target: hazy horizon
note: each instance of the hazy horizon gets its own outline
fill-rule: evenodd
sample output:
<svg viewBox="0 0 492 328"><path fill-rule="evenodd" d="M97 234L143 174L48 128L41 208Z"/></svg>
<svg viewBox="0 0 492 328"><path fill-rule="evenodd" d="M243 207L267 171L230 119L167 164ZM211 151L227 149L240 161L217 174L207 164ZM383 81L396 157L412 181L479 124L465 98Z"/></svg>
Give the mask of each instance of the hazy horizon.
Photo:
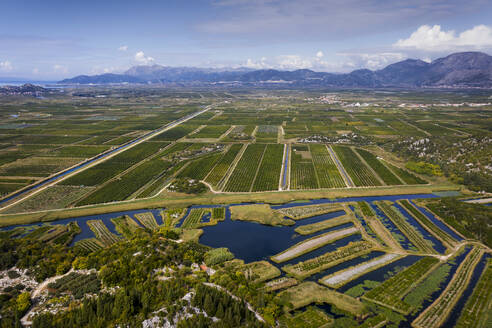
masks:
<svg viewBox="0 0 492 328"><path fill-rule="evenodd" d="M430 61L448 54L461 51L481 51L490 53L492 49L492 3L480 0L466 2L417 0L401 4L388 1L324 1L228 0L175 2L147 1L144 5L126 1L88 1L77 3L54 0L40 2L29 0L20 2L7 0L3 5L0 24L3 31L0 35L0 78L17 77L34 80L57 80L82 74L120 73L135 65L158 64L165 66L181 66L223 68L245 67L255 69L271 68L284 70L307 69L326 72L346 72L361 68L374 70L408 58Z"/></svg>

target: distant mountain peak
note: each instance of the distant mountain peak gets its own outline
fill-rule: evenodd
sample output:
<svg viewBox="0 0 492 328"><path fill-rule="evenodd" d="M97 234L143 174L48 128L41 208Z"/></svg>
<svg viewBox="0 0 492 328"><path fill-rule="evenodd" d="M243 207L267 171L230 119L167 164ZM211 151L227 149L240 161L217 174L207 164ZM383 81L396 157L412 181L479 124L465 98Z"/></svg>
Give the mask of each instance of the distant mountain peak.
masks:
<svg viewBox="0 0 492 328"><path fill-rule="evenodd" d="M290 71L271 69L254 70L246 68L212 68L178 67L163 66L158 64L133 66L122 74L107 74L92 76L83 75L61 81L60 83L69 84L145 83L199 83L203 84L216 83L239 83L250 84L254 83L285 82L295 86L320 86L373 88L374 87L439 87L443 86L462 87L492 87L492 57L482 52L463 52L451 54L445 57L436 59L430 63L417 59L408 59L391 64L380 70L359 69L347 74L337 74L313 71L309 69L301 69Z"/></svg>

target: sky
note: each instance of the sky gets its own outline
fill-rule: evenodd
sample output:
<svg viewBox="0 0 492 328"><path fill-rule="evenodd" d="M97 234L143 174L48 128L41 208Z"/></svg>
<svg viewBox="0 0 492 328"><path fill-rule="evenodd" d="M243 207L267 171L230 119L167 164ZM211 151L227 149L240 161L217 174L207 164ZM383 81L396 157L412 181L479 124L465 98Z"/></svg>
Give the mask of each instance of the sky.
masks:
<svg viewBox="0 0 492 328"><path fill-rule="evenodd" d="M331 72L347 72L360 68L379 69L389 64L408 58L416 58L428 61L459 51L482 51L492 55L492 1L488 0L292 0L151 0L132 1L119 0L0 0L0 77L21 77L36 80L56 80L82 74L120 73L135 65L152 65L227 68L247 67L256 69L269 68L292 70L302 68Z"/></svg>

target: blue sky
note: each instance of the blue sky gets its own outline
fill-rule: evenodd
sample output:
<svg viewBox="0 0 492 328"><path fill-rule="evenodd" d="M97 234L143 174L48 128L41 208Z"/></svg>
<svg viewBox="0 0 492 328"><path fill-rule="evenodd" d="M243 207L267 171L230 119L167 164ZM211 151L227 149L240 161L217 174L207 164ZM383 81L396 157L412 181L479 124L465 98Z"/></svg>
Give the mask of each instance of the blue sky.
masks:
<svg viewBox="0 0 492 328"><path fill-rule="evenodd" d="M455 51L476 50L492 53L492 1L418 0L414 1L382 0L204 0L195 1L149 0L136 1L116 0L81 1L63 0L1 0L0 5L0 77L14 76L35 79L57 79L82 74L119 73L134 65L157 64L173 66L275 68L286 69L308 68L319 71L344 72L359 68L377 69L389 64L409 57L431 60Z"/></svg>

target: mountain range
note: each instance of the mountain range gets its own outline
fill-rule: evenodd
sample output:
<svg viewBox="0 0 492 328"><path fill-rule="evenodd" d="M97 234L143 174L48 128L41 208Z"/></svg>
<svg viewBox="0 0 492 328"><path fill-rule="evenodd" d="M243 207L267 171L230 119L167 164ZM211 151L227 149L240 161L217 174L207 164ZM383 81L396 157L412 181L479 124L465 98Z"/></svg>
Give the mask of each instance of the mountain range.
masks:
<svg viewBox="0 0 492 328"><path fill-rule="evenodd" d="M421 60L409 59L389 65L380 70L361 69L342 74L321 72L317 72L307 69L288 71L269 69L254 70L245 68L233 69L223 69L180 67L170 67L158 65L135 66L121 74L106 74L90 76L82 75L60 81L61 84L119 84L123 83L140 84L165 84L169 83L186 84L275 84L282 83L297 86L359 87L366 88L391 87L470 87L488 88L492 87L492 56L481 52L461 52L437 59L429 63Z"/></svg>

